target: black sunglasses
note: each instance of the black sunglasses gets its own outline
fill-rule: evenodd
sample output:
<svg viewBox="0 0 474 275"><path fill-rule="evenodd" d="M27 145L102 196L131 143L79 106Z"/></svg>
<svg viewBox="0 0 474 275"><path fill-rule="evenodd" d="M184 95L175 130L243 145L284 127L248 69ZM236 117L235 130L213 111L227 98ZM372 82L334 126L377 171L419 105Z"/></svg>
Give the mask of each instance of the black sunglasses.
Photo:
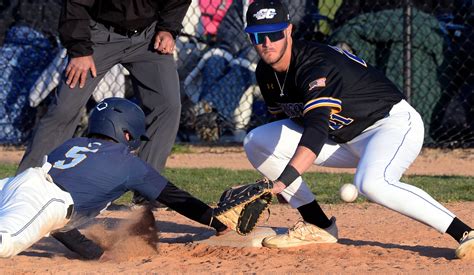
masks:
<svg viewBox="0 0 474 275"><path fill-rule="evenodd" d="M285 37L284 32L284 30L280 30L282 31L271 32L255 33L249 33L249 36L251 41L253 45L257 45L261 44L265 41L265 37L268 37L271 42L274 42L282 39Z"/></svg>

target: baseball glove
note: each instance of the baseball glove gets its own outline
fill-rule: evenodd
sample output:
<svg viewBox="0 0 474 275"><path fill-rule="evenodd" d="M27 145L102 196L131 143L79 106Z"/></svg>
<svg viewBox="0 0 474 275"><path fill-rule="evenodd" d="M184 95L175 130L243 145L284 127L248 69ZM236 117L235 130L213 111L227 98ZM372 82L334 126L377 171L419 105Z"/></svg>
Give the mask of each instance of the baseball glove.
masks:
<svg viewBox="0 0 474 275"><path fill-rule="evenodd" d="M217 206L214 210L214 217L241 235L245 235L251 232L255 227L264 210L267 209L272 200L272 195L271 190L273 187L273 182L265 178L254 183L231 188L224 191Z"/></svg>

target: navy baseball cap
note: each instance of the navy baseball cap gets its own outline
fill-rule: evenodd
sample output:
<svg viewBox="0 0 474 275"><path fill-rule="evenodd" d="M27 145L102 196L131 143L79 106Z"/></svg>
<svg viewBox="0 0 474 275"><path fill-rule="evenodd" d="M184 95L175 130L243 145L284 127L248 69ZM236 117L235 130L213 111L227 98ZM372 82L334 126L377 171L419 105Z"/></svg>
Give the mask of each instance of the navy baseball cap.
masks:
<svg viewBox="0 0 474 275"><path fill-rule="evenodd" d="M285 29L289 26L290 22L290 18L288 10L285 5L278 0L257 0L250 4L246 14L247 27L245 28L245 32L250 33L264 33L275 32L280 31Z"/></svg>

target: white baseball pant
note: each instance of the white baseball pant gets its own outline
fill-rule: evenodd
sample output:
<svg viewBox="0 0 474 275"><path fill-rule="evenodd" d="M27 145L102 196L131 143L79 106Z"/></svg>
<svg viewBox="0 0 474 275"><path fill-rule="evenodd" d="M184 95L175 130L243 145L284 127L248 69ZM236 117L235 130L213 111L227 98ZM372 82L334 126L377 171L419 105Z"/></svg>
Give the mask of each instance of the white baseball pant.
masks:
<svg viewBox="0 0 474 275"><path fill-rule="evenodd" d="M0 180L0 257L5 258L12 257L25 250L43 237L49 235L50 232L61 228L69 221L66 217L68 208L74 204L70 194L60 189L57 185L52 182L51 178L47 173L51 167L48 162L42 167L34 168L30 168L15 177Z"/></svg>
<svg viewBox="0 0 474 275"><path fill-rule="evenodd" d="M444 233L456 216L422 190L409 184L400 182L401 176L418 155L422 147L424 134L423 122L419 114L403 99L402 101L393 106L388 116L378 121L352 140L343 144L338 144L329 140L323 147L314 164L327 167L350 168L357 168L354 178L354 183L357 187L359 192L370 200L428 225ZM256 169L271 180L277 179L295 153L304 128L288 118L261 126L251 131L245 139L244 146L248 159ZM314 201L314 196L300 176L280 194L289 202L292 207L296 208Z"/></svg>

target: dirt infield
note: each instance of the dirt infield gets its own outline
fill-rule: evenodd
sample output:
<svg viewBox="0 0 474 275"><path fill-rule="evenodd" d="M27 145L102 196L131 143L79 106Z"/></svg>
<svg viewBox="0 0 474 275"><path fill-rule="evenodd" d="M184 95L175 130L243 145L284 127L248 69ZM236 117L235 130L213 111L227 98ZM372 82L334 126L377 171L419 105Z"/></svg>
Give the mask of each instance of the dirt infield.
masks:
<svg viewBox="0 0 474 275"><path fill-rule="evenodd" d="M454 259L453 249L457 245L449 236L441 234L421 224L374 204L344 204L342 205L323 205L324 209L327 213L336 216L340 234L339 244L310 245L298 248L283 249L219 247L193 243L189 241L204 238L213 232L201 225L190 221L172 211L161 209L154 211L157 228L161 231L158 252L148 247L145 242L135 239L119 240L123 243L108 262L82 261L52 238L45 238L27 251L11 259L0 260L1 273L29 274L36 273L62 274L89 273L94 272L102 274L130 273L134 274L141 273L177 274L184 273L221 273L225 274L260 273L283 273L287 274L316 273L341 273L348 274L363 273L390 274L411 273L472 274L473 263ZM298 218L297 212L285 205L273 205L269 219L259 224L279 227L293 224ZM474 202L446 204L463 220L474 221ZM127 216L126 212L105 212L97 221L109 225L109 233L113 235L113 224Z"/></svg>
<svg viewBox="0 0 474 275"><path fill-rule="evenodd" d="M155 224L160 232L157 252L145 239L127 235L122 238L117 238L118 222L123 221L131 214L127 211L105 211L97 220L97 224L84 230L89 235L98 236L97 228L103 228L99 235L106 236L115 236L117 244L105 262L93 261L83 261L52 238L45 238L26 251L11 259L0 259L0 274L18 274L47 273L51 274L104 273L110 274L121 273L222 273L226 274L241 273L363 273L427 273L472 274L474 263L454 259L454 249L458 244L447 235L443 235L424 225L374 204L354 204L323 205L324 210L330 215L336 216L339 229L340 239L338 244L312 245L296 248L285 249L217 247L194 242L209 237L214 231L165 209L156 209L153 213L157 220ZM408 174L449 175L465 175L474 176L474 158L472 150L449 151L433 150L425 150L410 169ZM173 154L168 161L167 167L222 167L232 169L252 169L240 148L193 148L193 154ZM269 219L261 221L261 225L280 227L289 227L299 219L298 213L286 205L274 204L271 208ZM445 204L448 208L457 214L459 218L474 225L474 202ZM22 152L10 151L1 151L0 162L18 163ZM316 171L332 172L336 170L312 168Z"/></svg>

